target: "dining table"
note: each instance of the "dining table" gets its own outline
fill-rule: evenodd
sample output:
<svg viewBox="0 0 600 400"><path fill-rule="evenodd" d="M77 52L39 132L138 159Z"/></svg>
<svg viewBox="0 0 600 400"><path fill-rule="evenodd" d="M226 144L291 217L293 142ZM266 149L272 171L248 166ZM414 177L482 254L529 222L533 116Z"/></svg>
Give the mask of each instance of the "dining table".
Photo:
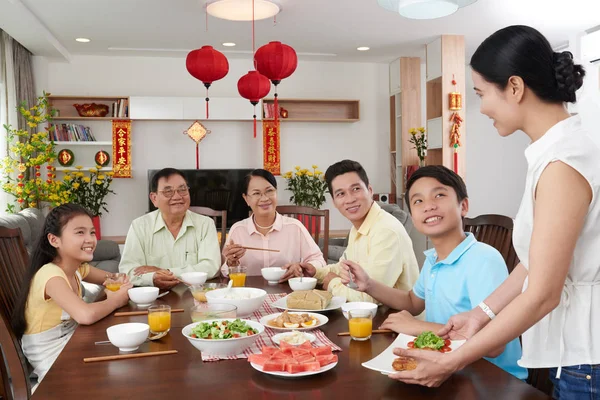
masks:
<svg viewBox="0 0 600 400"><path fill-rule="evenodd" d="M84 363L84 358L119 354L119 349L111 345L95 345L95 342L107 340L106 328L117 324L129 322L147 322L147 315L116 317L113 313L91 325L77 327L73 335L33 395L32 399L170 399L175 400L192 398L211 399L357 399L456 399L467 400L474 399L517 400L550 399L547 395L485 360L479 360L453 375L439 387L431 388L399 382L379 372L365 368L361 364L377 356L394 341L396 333L373 334L368 341L353 341L350 336L338 336L338 332L348 332L348 322L340 309L324 312L330 321L318 328L343 350L337 352L338 364L329 371L304 377L286 378L270 375L254 369L246 359L211 361L202 361L201 354L182 334L182 328L191 323L190 309L195 301L186 285L180 283L166 295L156 300L155 304L166 304L185 311L172 314L170 332L163 338L142 344L138 352L177 350L177 354L88 363ZM291 293L288 283L271 285L259 275L246 278L245 286L264 289L268 294ZM373 328L378 327L392 310L380 305L373 321ZM132 302L117 311L137 311L137 307Z"/></svg>

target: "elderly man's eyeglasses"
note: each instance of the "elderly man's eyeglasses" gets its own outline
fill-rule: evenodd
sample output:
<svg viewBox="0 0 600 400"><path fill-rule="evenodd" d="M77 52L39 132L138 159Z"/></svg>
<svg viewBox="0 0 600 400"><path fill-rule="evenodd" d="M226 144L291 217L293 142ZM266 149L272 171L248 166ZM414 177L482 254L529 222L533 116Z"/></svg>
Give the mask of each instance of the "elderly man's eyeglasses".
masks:
<svg viewBox="0 0 600 400"><path fill-rule="evenodd" d="M272 188L268 188L270 189L265 190L265 192L254 191L248 195L252 200L256 201L260 199L263 195L268 198L274 198L277 192L276 189Z"/></svg>
<svg viewBox="0 0 600 400"><path fill-rule="evenodd" d="M189 186L181 186L175 189L171 188L168 188L164 190L159 190L158 192L162 193L166 198L172 198L176 192L181 196L183 197L188 195L189 193Z"/></svg>

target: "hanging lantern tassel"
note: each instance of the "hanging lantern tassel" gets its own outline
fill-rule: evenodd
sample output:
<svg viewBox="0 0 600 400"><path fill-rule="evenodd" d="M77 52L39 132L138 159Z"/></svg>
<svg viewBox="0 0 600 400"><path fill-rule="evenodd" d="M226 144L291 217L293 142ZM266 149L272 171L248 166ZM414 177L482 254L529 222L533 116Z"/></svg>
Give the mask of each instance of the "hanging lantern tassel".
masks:
<svg viewBox="0 0 600 400"><path fill-rule="evenodd" d="M209 103L208 90L210 86L210 83L206 83L204 84L207 90L206 91L206 96L205 101L206 101L205 105L206 111L206 119L209 119Z"/></svg>
<svg viewBox="0 0 600 400"><path fill-rule="evenodd" d="M258 102L252 101L251 104L253 104L254 108L253 122L254 138L256 138L257 132L256 134L257 128L257 122L256 117L257 119L256 110L256 106Z"/></svg>
<svg viewBox="0 0 600 400"><path fill-rule="evenodd" d="M277 124L279 120L280 110L278 104L278 102L277 85L281 82L277 80L278 81L273 81L275 87L274 100L274 107L275 111L274 120L275 124Z"/></svg>
<svg viewBox="0 0 600 400"><path fill-rule="evenodd" d="M454 161L454 171L457 175L458 173L458 144L455 144L454 147L454 155L453 153Z"/></svg>

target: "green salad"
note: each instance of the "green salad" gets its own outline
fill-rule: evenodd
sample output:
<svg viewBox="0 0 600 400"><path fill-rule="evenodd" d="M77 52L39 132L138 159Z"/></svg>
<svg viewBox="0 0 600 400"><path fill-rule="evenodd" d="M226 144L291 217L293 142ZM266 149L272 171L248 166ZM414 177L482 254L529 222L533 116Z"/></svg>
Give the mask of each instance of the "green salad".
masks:
<svg viewBox="0 0 600 400"><path fill-rule="evenodd" d="M228 320L209 322L204 322L200 323L191 329L190 337L204 339L227 339L244 337L253 335L259 333L245 322L239 319L235 319L233 322Z"/></svg>
<svg viewBox="0 0 600 400"><path fill-rule="evenodd" d="M439 350L445 345L445 341L440 337L436 335L430 331L425 331L416 338L414 342L414 348L429 348Z"/></svg>

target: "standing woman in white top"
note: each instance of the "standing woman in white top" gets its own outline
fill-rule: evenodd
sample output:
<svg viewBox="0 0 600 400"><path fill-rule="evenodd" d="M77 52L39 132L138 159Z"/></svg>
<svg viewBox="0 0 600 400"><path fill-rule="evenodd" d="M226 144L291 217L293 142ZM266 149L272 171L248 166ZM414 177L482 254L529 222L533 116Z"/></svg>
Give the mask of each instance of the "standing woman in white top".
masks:
<svg viewBox="0 0 600 400"><path fill-rule="evenodd" d="M510 26L491 35L478 47L471 60L476 94L481 98L480 112L492 119L499 134L504 137L522 129L532 141L525 153L528 163L525 192L515 222L513 241L520 263L501 286L481 304L470 311L452 317L440 334L456 338L469 338L466 344L453 353L445 354L397 350L396 354L416 357L418 365L416 370L397 373L391 377L410 383L438 386L453 373L521 335L523 340L523 355L519 365L530 368L550 368L555 388L554 398L567 399L597 398L600 378L600 343L593 335L600 333L600 205L597 200L600 193L600 150L581 125L579 116L570 116L563 103L576 101L575 91L581 87L585 73L582 66L574 64L571 52L555 53L544 36L535 29L525 26Z"/></svg>

